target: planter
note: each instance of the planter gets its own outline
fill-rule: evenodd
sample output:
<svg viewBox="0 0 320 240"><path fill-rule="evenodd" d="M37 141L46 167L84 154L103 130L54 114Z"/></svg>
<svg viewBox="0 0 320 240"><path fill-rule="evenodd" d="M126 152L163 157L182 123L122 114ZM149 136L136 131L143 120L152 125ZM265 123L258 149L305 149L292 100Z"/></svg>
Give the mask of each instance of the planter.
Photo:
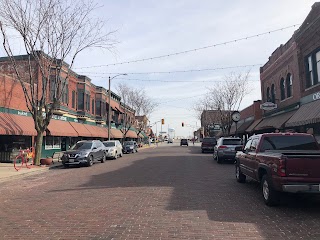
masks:
<svg viewBox="0 0 320 240"><path fill-rule="evenodd" d="M43 165L49 165L53 164L53 158L43 158L41 159L40 160L40 164Z"/></svg>

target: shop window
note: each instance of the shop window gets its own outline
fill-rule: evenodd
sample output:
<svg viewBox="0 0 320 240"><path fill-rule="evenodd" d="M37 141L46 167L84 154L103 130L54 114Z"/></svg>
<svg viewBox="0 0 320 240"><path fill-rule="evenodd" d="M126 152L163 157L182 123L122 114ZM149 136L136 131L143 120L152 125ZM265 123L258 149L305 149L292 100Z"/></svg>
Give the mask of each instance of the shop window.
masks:
<svg viewBox="0 0 320 240"><path fill-rule="evenodd" d="M288 72L286 79L287 96L288 98L292 96L292 75L289 73Z"/></svg>
<svg viewBox="0 0 320 240"><path fill-rule="evenodd" d="M285 98L285 80L282 78L281 77L280 84L281 98L281 100L284 100Z"/></svg>
<svg viewBox="0 0 320 240"><path fill-rule="evenodd" d="M61 147L61 137L50 136L46 136L45 139L45 149L60 149Z"/></svg>

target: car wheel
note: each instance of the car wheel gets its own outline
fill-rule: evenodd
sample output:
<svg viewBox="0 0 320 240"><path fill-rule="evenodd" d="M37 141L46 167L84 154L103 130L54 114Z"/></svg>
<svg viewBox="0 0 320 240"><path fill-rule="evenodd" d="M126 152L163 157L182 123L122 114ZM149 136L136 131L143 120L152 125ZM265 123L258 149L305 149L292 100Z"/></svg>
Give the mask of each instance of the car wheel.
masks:
<svg viewBox="0 0 320 240"><path fill-rule="evenodd" d="M216 160L218 164L221 164L223 160L222 158L218 156L218 153L216 156Z"/></svg>
<svg viewBox="0 0 320 240"><path fill-rule="evenodd" d="M104 163L106 159L106 156L104 152L102 159L101 158L101 163Z"/></svg>
<svg viewBox="0 0 320 240"><path fill-rule="evenodd" d="M273 188L272 183L269 176L266 174L262 177L261 184L261 188L262 194L264 201L267 206L274 206L278 204L279 204L279 192L278 192Z"/></svg>
<svg viewBox="0 0 320 240"><path fill-rule="evenodd" d="M246 175L245 175L242 173L240 168L238 164L236 164L235 167L235 173L237 182L241 183L245 183L246 179Z"/></svg>
<svg viewBox="0 0 320 240"><path fill-rule="evenodd" d="M123 153L121 152L120 151L119 157L123 157Z"/></svg>
<svg viewBox="0 0 320 240"><path fill-rule="evenodd" d="M93 162L94 160L92 155L90 155L88 160L87 161L87 166L89 167L93 165Z"/></svg>
<svg viewBox="0 0 320 240"><path fill-rule="evenodd" d="M63 164L64 169L65 168L69 168L69 165L65 164Z"/></svg>
<svg viewBox="0 0 320 240"><path fill-rule="evenodd" d="M118 154L119 153L115 152L114 160L116 160L118 156Z"/></svg>

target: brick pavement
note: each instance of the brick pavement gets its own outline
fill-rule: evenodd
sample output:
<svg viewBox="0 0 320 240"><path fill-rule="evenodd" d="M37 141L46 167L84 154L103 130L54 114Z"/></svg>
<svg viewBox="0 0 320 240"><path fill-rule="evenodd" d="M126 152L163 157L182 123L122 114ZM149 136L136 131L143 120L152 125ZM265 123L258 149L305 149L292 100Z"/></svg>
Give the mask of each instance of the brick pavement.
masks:
<svg viewBox="0 0 320 240"><path fill-rule="evenodd" d="M265 206L261 198L258 185L252 181L241 185L234 180L234 168L232 164L219 165L213 162L210 154L201 154L199 146L181 147L174 144L166 147L147 149L136 154L130 154L116 160L98 163L89 168L54 169L35 176L28 176L21 181L15 180L0 184L0 239L320 239L320 231L317 227L320 223L320 201L318 197L305 198L293 197L285 197L280 207L272 208Z"/></svg>

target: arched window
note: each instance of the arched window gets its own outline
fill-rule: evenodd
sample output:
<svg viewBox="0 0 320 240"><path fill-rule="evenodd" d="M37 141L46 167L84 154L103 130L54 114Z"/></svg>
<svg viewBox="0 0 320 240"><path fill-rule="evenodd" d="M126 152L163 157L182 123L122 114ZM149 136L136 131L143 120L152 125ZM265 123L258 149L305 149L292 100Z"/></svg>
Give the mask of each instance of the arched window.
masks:
<svg viewBox="0 0 320 240"><path fill-rule="evenodd" d="M272 84L271 89L271 102L275 103L275 86L276 85Z"/></svg>
<svg viewBox="0 0 320 240"><path fill-rule="evenodd" d="M284 100L285 98L285 82L284 78L281 78L280 83L281 96L281 100Z"/></svg>
<svg viewBox="0 0 320 240"><path fill-rule="evenodd" d="M268 86L267 91L267 97L266 95L267 99L267 102L271 101L270 93L270 89Z"/></svg>
<svg viewBox="0 0 320 240"><path fill-rule="evenodd" d="M289 73L288 72L286 79L287 96L287 97L291 97L292 95L292 75Z"/></svg>

